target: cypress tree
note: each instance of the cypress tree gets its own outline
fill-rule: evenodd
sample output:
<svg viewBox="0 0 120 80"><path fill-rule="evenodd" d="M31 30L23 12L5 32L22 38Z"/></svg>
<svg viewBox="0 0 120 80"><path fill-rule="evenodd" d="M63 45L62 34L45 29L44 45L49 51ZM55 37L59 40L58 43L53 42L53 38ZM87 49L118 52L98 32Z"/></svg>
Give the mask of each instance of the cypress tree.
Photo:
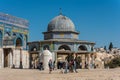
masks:
<svg viewBox="0 0 120 80"><path fill-rule="evenodd" d="M113 47L113 45L111 41L109 47L110 52Z"/></svg>
<svg viewBox="0 0 120 80"><path fill-rule="evenodd" d="M106 47L107 46L104 46L104 50L107 50Z"/></svg>

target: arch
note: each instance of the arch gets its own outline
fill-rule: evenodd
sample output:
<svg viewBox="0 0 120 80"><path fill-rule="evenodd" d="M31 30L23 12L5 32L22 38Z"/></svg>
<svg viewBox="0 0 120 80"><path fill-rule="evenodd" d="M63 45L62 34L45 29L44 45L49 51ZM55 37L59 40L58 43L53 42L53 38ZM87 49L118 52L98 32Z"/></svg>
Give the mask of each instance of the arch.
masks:
<svg viewBox="0 0 120 80"><path fill-rule="evenodd" d="M37 47L35 46L31 48L31 51L37 51Z"/></svg>
<svg viewBox="0 0 120 80"><path fill-rule="evenodd" d="M21 47L22 45L22 39L21 38L17 38L16 41L16 47Z"/></svg>
<svg viewBox="0 0 120 80"><path fill-rule="evenodd" d="M92 45L91 50L92 52L94 49Z"/></svg>
<svg viewBox="0 0 120 80"><path fill-rule="evenodd" d="M27 43L27 35L23 35L23 39L22 37L23 41L23 48L26 49L28 48Z"/></svg>
<svg viewBox="0 0 120 80"><path fill-rule="evenodd" d="M21 34L18 35L22 38L23 38L23 35Z"/></svg>
<svg viewBox="0 0 120 80"><path fill-rule="evenodd" d="M71 51L70 47L67 45L62 45L57 49L59 50L63 49L66 50L70 50Z"/></svg>
<svg viewBox="0 0 120 80"><path fill-rule="evenodd" d="M78 47L78 51L87 51L87 47L85 45L81 45Z"/></svg>
<svg viewBox="0 0 120 80"><path fill-rule="evenodd" d="M48 49L49 51L49 45L45 45L43 48L43 50L44 50Z"/></svg>
<svg viewBox="0 0 120 80"><path fill-rule="evenodd" d="M25 34L26 44L28 40L28 36L26 35Z"/></svg>
<svg viewBox="0 0 120 80"><path fill-rule="evenodd" d="M0 30L0 39L2 39L2 32Z"/></svg>
<svg viewBox="0 0 120 80"><path fill-rule="evenodd" d="M13 32L13 36L16 36L17 34Z"/></svg>
<svg viewBox="0 0 120 80"><path fill-rule="evenodd" d="M5 33L5 37L10 36L10 34L11 33L7 32Z"/></svg>

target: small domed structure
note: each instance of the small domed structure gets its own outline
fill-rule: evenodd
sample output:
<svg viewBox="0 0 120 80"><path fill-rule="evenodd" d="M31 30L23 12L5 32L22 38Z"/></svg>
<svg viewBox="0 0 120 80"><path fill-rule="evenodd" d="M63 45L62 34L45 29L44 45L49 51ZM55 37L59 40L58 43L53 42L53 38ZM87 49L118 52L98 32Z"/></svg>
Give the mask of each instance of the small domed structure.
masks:
<svg viewBox="0 0 120 80"><path fill-rule="evenodd" d="M52 60L52 53L48 50L44 50L42 54L43 60L43 66L44 70L49 69L48 63L51 58Z"/></svg>
<svg viewBox="0 0 120 80"><path fill-rule="evenodd" d="M48 31L44 32L43 31L44 37L45 40L52 39L78 39L79 31L78 33L75 29L74 22L73 24L72 20L65 16L61 14L57 16L50 21L48 25L47 30Z"/></svg>
<svg viewBox="0 0 120 80"><path fill-rule="evenodd" d="M75 31L75 27L73 22L72 21L72 20L65 16L61 15L58 16L52 19L48 25L48 27L47 31Z"/></svg>
<svg viewBox="0 0 120 80"><path fill-rule="evenodd" d="M57 16L51 20L48 24L47 30L44 33L43 31L44 36L44 40L36 42L37 41L30 43L29 44L30 48L33 45L37 45L41 53L42 52L43 52L42 57L41 55L40 59L43 63L44 69L48 69L48 63L51 58L53 62L53 68L59 68L59 61L62 62L64 62L67 56L67 55L72 54L74 54L74 56L74 57L78 55L81 55L80 57L82 60L82 64L84 65L80 67L84 68L85 62L84 57L87 61L91 57L90 55L86 56L86 54L90 54L94 51L92 49L95 43L81 40L79 40L79 33L80 32L76 31L75 26L71 19L65 16L60 13L61 14ZM46 48L50 50L45 50L43 49L47 49ZM91 63L92 61L94 59L91 59ZM84 56L81 56L83 55L84 53ZM81 46L82 44L82 48ZM77 53L75 54L73 53ZM61 50L62 49L64 50Z"/></svg>

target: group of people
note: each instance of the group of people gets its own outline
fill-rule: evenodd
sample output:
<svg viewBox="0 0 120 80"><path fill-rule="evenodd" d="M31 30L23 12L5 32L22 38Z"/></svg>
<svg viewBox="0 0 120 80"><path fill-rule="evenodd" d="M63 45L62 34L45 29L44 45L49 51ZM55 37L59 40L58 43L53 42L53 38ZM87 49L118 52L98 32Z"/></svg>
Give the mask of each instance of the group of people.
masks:
<svg viewBox="0 0 120 80"><path fill-rule="evenodd" d="M79 71L75 70L77 69L77 64L75 58L74 60L70 60L69 62L66 60L63 62L58 61L58 65L57 63L58 67L59 70L60 68L62 73L75 72L77 73ZM52 62L51 58L48 63L49 69L49 73L53 72L51 71L54 70L55 66L55 62Z"/></svg>

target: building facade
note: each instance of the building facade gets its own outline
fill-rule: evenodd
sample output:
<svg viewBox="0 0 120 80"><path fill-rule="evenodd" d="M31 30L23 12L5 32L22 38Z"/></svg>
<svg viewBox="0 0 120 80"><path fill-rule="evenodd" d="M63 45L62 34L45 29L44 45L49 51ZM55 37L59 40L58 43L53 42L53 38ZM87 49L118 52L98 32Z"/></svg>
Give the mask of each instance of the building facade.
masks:
<svg viewBox="0 0 120 80"><path fill-rule="evenodd" d="M27 49L27 44L28 40L29 32L28 28L29 24L27 20L13 16L8 14L0 13L0 68L8 67L13 68L11 67L20 68L29 68L29 55Z"/></svg>
<svg viewBox="0 0 120 80"><path fill-rule="evenodd" d="M40 55L41 55L43 51L47 49L48 50L52 53L52 60L56 62L56 65L59 60L64 61L67 55L68 56L70 54L74 54L80 56L82 60L83 65L82 66L83 69L85 66L85 62L87 61L89 62L90 57L93 52L93 48L95 44L94 42L90 42L81 40L79 40L79 31L78 33L75 29L75 26L71 19L61 14L57 16L50 21L48 25L47 30L48 31L44 32L43 31L44 39L45 40L39 41L28 42L30 57L30 66L32 66L33 61L34 63L36 62L38 63L40 59Z"/></svg>

